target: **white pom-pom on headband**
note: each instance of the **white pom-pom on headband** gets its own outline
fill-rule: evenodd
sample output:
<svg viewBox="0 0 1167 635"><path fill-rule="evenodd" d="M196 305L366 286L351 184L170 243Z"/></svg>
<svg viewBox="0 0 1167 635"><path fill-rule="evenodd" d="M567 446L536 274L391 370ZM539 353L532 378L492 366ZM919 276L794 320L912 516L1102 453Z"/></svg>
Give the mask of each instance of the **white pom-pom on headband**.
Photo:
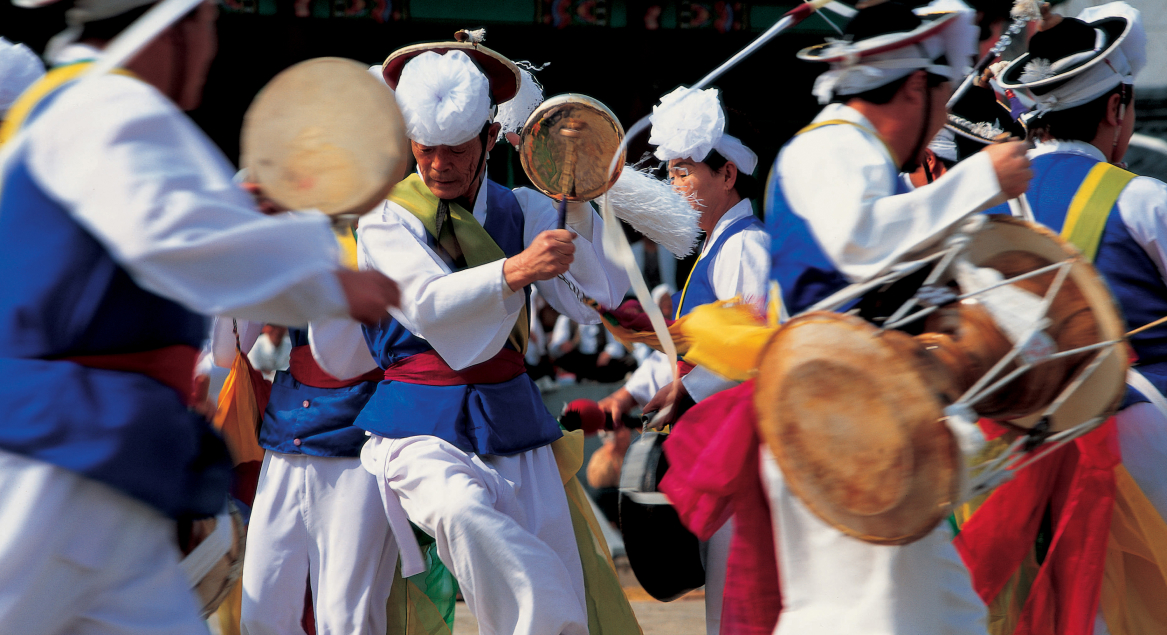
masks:
<svg viewBox="0 0 1167 635"><path fill-rule="evenodd" d="M402 70L395 95L403 116L410 139L424 146L455 146L469 141L477 136L491 119L491 98L489 81L475 63L464 53L454 50L441 55L429 50L410 60Z"/></svg>
<svg viewBox="0 0 1167 635"><path fill-rule="evenodd" d="M711 150L715 150L745 174L752 174L757 164L757 155L736 138L725 133L725 117L716 87L694 92L683 86L662 97L660 104L654 107L650 120L652 125L649 143L656 145L655 156L662 161L685 158L700 161L707 157Z"/></svg>

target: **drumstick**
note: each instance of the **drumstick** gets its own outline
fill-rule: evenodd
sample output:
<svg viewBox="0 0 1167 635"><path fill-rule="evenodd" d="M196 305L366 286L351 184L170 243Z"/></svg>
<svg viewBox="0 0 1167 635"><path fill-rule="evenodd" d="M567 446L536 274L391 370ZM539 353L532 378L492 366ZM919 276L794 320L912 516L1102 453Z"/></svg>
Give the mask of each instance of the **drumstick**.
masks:
<svg viewBox="0 0 1167 635"><path fill-rule="evenodd" d="M1128 338L1133 335L1150 329L1163 324L1167 322L1167 316L1160 318L1145 325L1132 330L1126 333L1124 337Z"/></svg>

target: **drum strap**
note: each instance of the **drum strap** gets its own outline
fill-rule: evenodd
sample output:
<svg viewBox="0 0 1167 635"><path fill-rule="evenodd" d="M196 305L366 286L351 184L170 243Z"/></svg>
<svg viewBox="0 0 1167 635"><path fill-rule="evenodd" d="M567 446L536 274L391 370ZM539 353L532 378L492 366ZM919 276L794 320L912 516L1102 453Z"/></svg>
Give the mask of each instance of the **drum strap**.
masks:
<svg viewBox="0 0 1167 635"><path fill-rule="evenodd" d="M1062 229L1061 236L1080 250L1085 258L1090 262L1094 261L1108 217L1124 188L1137 175L1105 162L1100 162L1091 169L1071 201Z"/></svg>
<svg viewBox="0 0 1167 635"><path fill-rule="evenodd" d="M847 120L841 119L832 119L810 124L798 131L795 135L796 136L827 126L838 125L849 125L859 129L879 140L887 151L893 163L897 168L901 165L894 151L882 136L877 132L861 124Z"/></svg>
<svg viewBox="0 0 1167 635"><path fill-rule="evenodd" d="M89 61L64 65L56 67L47 72L43 77L22 93L9 110L0 127L0 146L19 131L27 118L41 101L63 85L79 77L93 62ZM135 77L132 73L123 69L114 69L113 73L131 77Z"/></svg>
<svg viewBox="0 0 1167 635"><path fill-rule="evenodd" d="M506 257L502 249L471 213L457 203L448 202L448 217L443 225L450 226L468 268L500 260ZM442 228L438 228L438 208L440 201L425 185L420 176L414 173L393 188L388 198L418 218L432 237L438 241L442 240ZM525 354L530 329L528 309L525 302L510 336L511 343L519 352Z"/></svg>

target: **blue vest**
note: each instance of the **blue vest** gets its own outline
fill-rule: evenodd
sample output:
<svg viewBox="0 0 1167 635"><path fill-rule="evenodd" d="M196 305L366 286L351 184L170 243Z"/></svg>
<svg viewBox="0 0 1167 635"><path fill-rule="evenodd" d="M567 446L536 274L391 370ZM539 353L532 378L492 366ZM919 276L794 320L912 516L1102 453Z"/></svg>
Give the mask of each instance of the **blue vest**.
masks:
<svg viewBox="0 0 1167 635"><path fill-rule="evenodd" d="M376 382L366 381L344 388L323 388L305 385L297 381L289 371L278 371L273 381L271 393L259 434L259 442L262 448L280 453L330 457L357 457L367 437L364 430L352 424L376 389ZM293 346L308 346L307 329L291 328L288 333Z"/></svg>
<svg viewBox="0 0 1167 635"><path fill-rule="evenodd" d="M798 314L850 283L824 252L807 222L792 210L784 194L776 159L768 182L764 216L766 220L766 228L771 237L771 279L777 281L781 289L783 302L789 315ZM904 194L911 190L897 174L895 195ZM831 214L831 209L811 210L813 214ZM822 183L820 187L830 187L829 183Z"/></svg>
<svg viewBox="0 0 1167 635"><path fill-rule="evenodd" d="M719 236L707 252L696 261L682 291L673 294L673 303L676 308L676 318L686 315L698 306L714 303L719 300L714 289L711 266L716 260L725 242L731 237L751 227L762 228L762 223L755 216L751 215L734 220Z"/></svg>
<svg viewBox="0 0 1167 635"><path fill-rule="evenodd" d="M1094 262L1122 309L1128 330L1144 325L1167 314L1167 288L1158 269L1142 247L1136 242L1123 222L1117 202L1108 216ZM1076 153L1054 152L1038 156L1030 163L1034 174L1026 195L1037 221L1056 231L1061 231L1071 202L1089 171L1098 163L1097 159ZM1137 368L1162 392L1167 393L1167 326L1162 326L1131 336L1130 342L1138 356ZM986 213L1010 214L1007 205L1002 205ZM1129 390L1126 405L1146 400L1140 397L1135 399Z"/></svg>
<svg viewBox="0 0 1167 635"><path fill-rule="evenodd" d="M562 434L556 421L545 408L540 394L528 375L524 373L508 381L497 384L434 386L385 380L379 383L374 394L354 424L382 437L399 438L422 435L436 436L467 452L483 455L511 455L546 445L558 439ZM508 257L523 251L524 214L514 194L502 185L487 181L487 213L484 228ZM365 335L371 352L382 369L400 360L432 349L428 342L415 336L395 320L389 319L374 327L365 327ZM430 245L435 243L433 237L426 235Z"/></svg>
<svg viewBox="0 0 1167 635"><path fill-rule="evenodd" d="M202 417L187 410L175 390L141 374L83 367L59 358L84 355L141 352L173 345L200 347L206 332L205 318L139 287L103 246L40 188L28 171L26 148L17 151L4 175L0 207L0 313L0 449L58 466L112 486L170 515L209 515L220 511L226 498L230 466L224 445ZM29 116L30 122L71 84L66 84L41 101Z"/></svg>

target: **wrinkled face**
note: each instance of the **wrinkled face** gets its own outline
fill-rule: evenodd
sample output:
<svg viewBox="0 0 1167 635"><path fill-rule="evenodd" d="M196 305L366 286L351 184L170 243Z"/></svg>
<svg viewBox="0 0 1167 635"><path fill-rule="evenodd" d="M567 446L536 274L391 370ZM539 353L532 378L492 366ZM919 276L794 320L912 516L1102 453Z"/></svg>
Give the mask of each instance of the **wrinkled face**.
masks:
<svg viewBox="0 0 1167 635"><path fill-rule="evenodd" d="M477 170L483 149L480 137L476 137L458 146L424 146L411 140L411 147L418 164L418 170L423 180L432 193L439 198L449 200L459 198L472 200L476 197ZM493 148L498 129L492 126L487 138L486 152Z"/></svg>
<svg viewBox="0 0 1167 635"><path fill-rule="evenodd" d="M702 213L698 223L701 229L708 232L712 230L721 212L728 208L728 199L733 186L727 183L726 168L718 172L713 171L707 164L689 159L675 159L669 161L669 174L674 190L690 198L690 204ZM710 216L717 213L717 217Z"/></svg>

